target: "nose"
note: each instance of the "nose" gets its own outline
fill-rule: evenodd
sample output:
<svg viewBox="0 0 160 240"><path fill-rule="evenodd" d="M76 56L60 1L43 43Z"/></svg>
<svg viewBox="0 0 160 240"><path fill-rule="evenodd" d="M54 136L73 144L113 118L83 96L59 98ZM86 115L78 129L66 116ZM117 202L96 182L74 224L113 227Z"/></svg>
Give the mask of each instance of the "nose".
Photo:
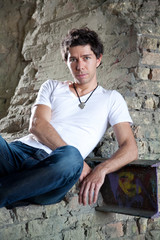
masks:
<svg viewBox="0 0 160 240"><path fill-rule="evenodd" d="M84 64L82 60L79 60L77 61L76 70L80 71L84 69Z"/></svg>

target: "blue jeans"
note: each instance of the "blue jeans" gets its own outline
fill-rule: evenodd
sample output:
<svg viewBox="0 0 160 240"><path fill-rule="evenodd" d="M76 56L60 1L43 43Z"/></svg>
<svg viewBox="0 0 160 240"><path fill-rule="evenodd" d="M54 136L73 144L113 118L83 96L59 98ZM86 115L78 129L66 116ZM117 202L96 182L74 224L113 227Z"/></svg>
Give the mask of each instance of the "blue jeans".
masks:
<svg viewBox="0 0 160 240"><path fill-rule="evenodd" d="M51 204L59 202L63 199L65 195L78 180L81 174L83 167L83 161L82 157L80 153L75 147L71 146L65 146L58 148L50 154L46 153L44 150L31 147L19 141L16 141L9 144L0 136L0 207L6 206L21 200L26 200L31 203L40 204Z"/></svg>

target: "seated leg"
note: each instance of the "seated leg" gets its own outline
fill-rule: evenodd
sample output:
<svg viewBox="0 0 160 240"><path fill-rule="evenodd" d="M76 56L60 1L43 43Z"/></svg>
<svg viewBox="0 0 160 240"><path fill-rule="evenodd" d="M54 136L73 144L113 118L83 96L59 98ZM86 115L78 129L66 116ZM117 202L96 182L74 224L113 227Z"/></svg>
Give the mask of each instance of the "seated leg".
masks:
<svg viewBox="0 0 160 240"><path fill-rule="evenodd" d="M0 178L0 207L2 207L24 199L32 198L33 202L36 202L40 204L49 204L59 202L80 177L81 172L83 168L83 160L81 155L77 149L71 146L65 146L57 149L50 154L50 155L33 167L29 169L20 171L15 174L14 173L4 177ZM46 194L46 201L44 196L47 192L50 196L48 202ZM55 196L51 198L52 192L54 196L56 193L60 196ZM34 199L35 196L40 196Z"/></svg>
<svg viewBox="0 0 160 240"><path fill-rule="evenodd" d="M0 136L0 177L3 176L7 175L8 174L17 170L17 167L15 163L14 165L14 158L12 150L10 148L8 143Z"/></svg>

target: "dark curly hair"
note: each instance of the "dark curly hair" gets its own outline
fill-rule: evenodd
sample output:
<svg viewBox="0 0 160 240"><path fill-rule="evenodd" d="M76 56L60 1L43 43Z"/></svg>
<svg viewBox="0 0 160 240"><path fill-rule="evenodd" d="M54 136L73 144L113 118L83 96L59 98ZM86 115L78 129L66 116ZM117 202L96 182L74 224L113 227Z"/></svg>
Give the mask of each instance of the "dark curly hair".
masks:
<svg viewBox="0 0 160 240"><path fill-rule="evenodd" d="M95 31L88 29L90 28L85 27L85 28L76 29L72 29L61 42L61 52L63 60L67 61L68 57L69 48L81 45L82 46L89 44L91 46L91 50L93 51L96 56L97 60L99 58L102 53L103 55L103 45L101 41L98 36L98 35Z"/></svg>

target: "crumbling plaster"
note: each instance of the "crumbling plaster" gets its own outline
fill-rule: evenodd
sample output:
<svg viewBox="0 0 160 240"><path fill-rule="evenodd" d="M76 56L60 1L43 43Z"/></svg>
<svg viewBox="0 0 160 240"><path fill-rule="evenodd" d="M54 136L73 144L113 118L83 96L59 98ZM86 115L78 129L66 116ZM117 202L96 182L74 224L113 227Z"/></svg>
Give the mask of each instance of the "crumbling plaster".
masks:
<svg viewBox="0 0 160 240"><path fill-rule="evenodd" d="M31 107L34 102L40 85L49 78L56 79L61 81L71 79L69 72L61 57L59 48L60 40L70 28L87 26L98 32L104 43L105 51L103 58L103 63L98 70L98 80L105 88L116 89L125 97L134 122L133 129L139 150L139 157L152 160L160 158L160 144L159 140L160 132L159 124L160 100L160 56L159 52L160 36L160 4L158 0L93 0L89 1L71 0L2 0L0 4L0 62L0 134L10 141L27 133ZM11 210L1 209L0 214L0 239L57 239L73 240L76 234L77 240L88 239L94 240L105 239L159 239L159 220L149 220L114 214L105 214L96 213L94 207L83 208L77 204L77 191L73 188L67 199L59 204L47 207L33 206ZM95 156L109 157L117 147L112 130L109 130L95 150L90 156Z"/></svg>

